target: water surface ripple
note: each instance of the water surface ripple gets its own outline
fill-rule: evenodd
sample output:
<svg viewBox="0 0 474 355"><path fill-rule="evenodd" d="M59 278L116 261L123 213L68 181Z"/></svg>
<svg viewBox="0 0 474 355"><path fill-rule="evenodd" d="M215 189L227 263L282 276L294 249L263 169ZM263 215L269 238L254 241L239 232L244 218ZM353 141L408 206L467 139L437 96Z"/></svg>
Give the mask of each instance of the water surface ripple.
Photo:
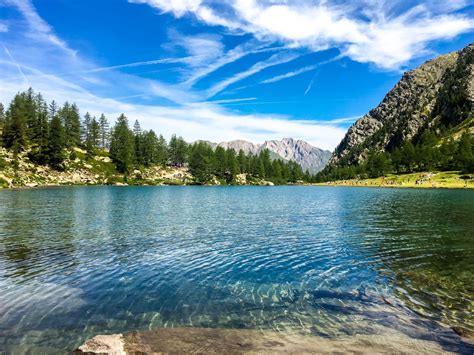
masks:
<svg viewBox="0 0 474 355"><path fill-rule="evenodd" d="M74 348L93 334L177 326L268 329L334 338L396 331L410 338L436 342L446 351L473 353L474 347L457 335L451 328L474 331L474 191L304 187L72 187L0 192L0 349L7 353L63 353Z"/></svg>

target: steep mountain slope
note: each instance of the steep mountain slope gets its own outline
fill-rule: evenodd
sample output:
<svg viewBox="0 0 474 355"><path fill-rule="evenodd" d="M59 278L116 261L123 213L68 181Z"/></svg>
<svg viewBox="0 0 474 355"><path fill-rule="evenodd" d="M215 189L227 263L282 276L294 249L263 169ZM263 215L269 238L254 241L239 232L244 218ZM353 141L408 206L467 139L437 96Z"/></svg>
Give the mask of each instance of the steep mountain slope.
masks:
<svg viewBox="0 0 474 355"><path fill-rule="evenodd" d="M425 63L416 69L405 73L401 79L377 107L356 122L349 130L332 155L330 161L330 166L345 166L360 163L366 159L370 150L383 151L390 151L398 147L406 140L412 140L423 133L427 128L437 131L449 129L450 135L456 138L456 134L461 128L473 131L474 77L474 44L471 44L462 50L438 57Z"/></svg>
<svg viewBox="0 0 474 355"><path fill-rule="evenodd" d="M308 170L312 173L315 173L323 169L327 163L331 154L330 152L317 148L302 140L296 140L292 138L285 138L281 140L274 140L266 141L262 144L256 144L242 140L237 140L220 143L217 145L226 149L230 148L236 151L242 150L246 153L259 154L262 150L267 149L270 151L272 159L281 159L287 161L293 161L298 163L304 170ZM211 143L211 147L216 145Z"/></svg>

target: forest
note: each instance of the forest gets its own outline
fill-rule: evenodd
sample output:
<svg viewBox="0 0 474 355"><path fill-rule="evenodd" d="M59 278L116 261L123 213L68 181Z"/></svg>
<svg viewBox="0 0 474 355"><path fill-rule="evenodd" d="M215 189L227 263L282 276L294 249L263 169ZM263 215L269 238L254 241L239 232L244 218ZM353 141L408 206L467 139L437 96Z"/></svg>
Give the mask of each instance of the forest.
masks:
<svg viewBox="0 0 474 355"><path fill-rule="evenodd" d="M108 154L114 163L117 171L127 176L134 169L159 165L163 167L187 167L194 177L197 184L205 184L217 180L221 183L228 184L236 183L240 174L246 174L247 180L256 179L267 180L277 184L308 182L315 178L307 172L303 172L302 168L295 162L270 158L270 153L267 149L255 155L220 147L213 148L205 142L188 143L182 138L173 134L168 142L162 135L157 134L152 130L143 130L137 119L131 128L128 119L123 113L118 117L113 127L103 113L97 118L86 112L81 118L79 107L75 104L67 102L60 106L54 101L47 103L40 93L35 93L31 88L26 91L17 93L6 109L0 102L0 144L17 155L21 152L27 152L29 160L38 165L47 165L59 171L66 169L63 163L66 158L74 159L74 146L85 150L91 160L95 154Z"/></svg>
<svg viewBox="0 0 474 355"><path fill-rule="evenodd" d="M427 128L421 135L412 140L406 140L398 147L391 150L383 151L372 149L365 160L357 164L348 162L343 159L336 165L329 165L322 171L315 176L315 181L320 182L360 178L360 179L381 177L389 173L400 174L418 172L441 171L459 171L466 174L474 172L474 138L468 131L464 131L456 142L453 137L445 134L450 127L446 127L442 130L435 131Z"/></svg>

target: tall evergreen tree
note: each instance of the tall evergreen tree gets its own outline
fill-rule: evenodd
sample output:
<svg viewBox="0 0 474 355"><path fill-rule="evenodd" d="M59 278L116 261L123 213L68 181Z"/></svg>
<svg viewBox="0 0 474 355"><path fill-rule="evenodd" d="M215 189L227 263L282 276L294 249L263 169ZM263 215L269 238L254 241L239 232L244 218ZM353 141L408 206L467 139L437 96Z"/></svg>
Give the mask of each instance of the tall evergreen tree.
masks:
<svg viewBox="0 0 474 355"><path fill-rule="evenodd" d="M160 135L158 138L157 144L156 155L156 164L159 164L163 166L167 165L168 161L168 148L166 140L163 136L164 135Z"/></svg>
<svg viewBox="0 0 474 355"><path fill-rule="evenodd" d="M54 168L59 170L62 169L62 163L64 159L64 153L65 143L64 130L60 116L56 114L52 116L50 124L48 143L48 163Z"/></svg>
<svg viewBox="0 0 474 355"><path fill-rule="evenodd" d="M183 138L173 135L170 140L168 147L168 154L170 165L179 167L183 166L186 161L186 157L187 145Z"/></svg>
<svg viewBox="0 0 474 355"><path fill-rule="evenodd" d="M16 153L18 153L27 146L27 133L26 110L25 97L21 94L15 95L15 96L10 104L5 116L5 121L2 136L3 143L6 148L10 148Z"/></svg>
<svg viewBox="0 0 474 355"><path fill-rule="evenodd" d="M76 104L70 105L67 101L59 111L59 113L63 123L65 131L65 138L67 147L72 147L79 146L81 142L81 126L80 119L79 110Z"/></svg>
<svg viewBox="0 0 474 355"><path fill-rule="evenodd" d="M189 169L191 173L195 178L197 183L203 184L207 183L211 180L213 172L212 159L213 152L211 147L203 142L195 143L190 149L189 164Z"/></svg>
<svg viewBox="0 0 474 355"><path fill-rule="evenodd" d="M459 140L457 150L454 157L455 166L456 168L465 172L469 172L473 171L474 164L473 145L473 140L468 132L464 132Z"/></svg>
<svg viewBox="0 0 474 355"><path fill-rule="evenodd" d="M35 94L32 88L30 88L25 92L19 94L22 95L24 100L24 113L26 121L27 129L27 139L29 142L33 142L37 131L38 126L37 117L37 103L36 99Z"/></svg>
<svg viewBox="0 0 474 355"><path fill-rule="evenodd" d="M215 173L217 177L221 179L225 179L226 178L227 164L227 156L226 151L223 147L217 146L215 150Z"/></svg>
<svg viewBox="0 0 474 355"><path fill-rule="evenodd" d="M59 108L58 107L57 103L53 100L49 105L48 110L48 118L50 122L58 113Z"/></svg>
<svg viewBox="0 0 474 355"><path fill-rule="evenodd" d="M0 101L0 130L4 129L3 128L5 120L5 116L4 107L2 103ZM1 134L1 131L0 132Z"/></svg>
<svg viewBox="0 0 474 355"><path fill-rule="evenodd" d="M133 126L134 142L135 164L140 165L144 164L144 162L143 141L142 130L140 124L138 120L135 120L135 122Z"/></svg>
<svg viewBox="0 0 474 355"><path fill-rule="evenodd" d="M86 144L86 147L89 139L90 124L91 125L92 118L88 111L86 113L82 121L81 128L81 139L85 146Z"/></svg>
<svg viewBox="0 0 474 355"><path fill-rule="evenodd" d="M36 99L35 105L36 111L35 116L35 120L32 127L30 127L30 141L32 145L32 148L29 154L30 159L38 164L46 164L48 161L48 150L49 128L48 111L48 107L46 103L42 98L41 94L38 94L35 99Z"/></svg>
<svg viewBox="0 0 474 355"><path fill-rule="evenodd" d="M121 114L118 119L112 131L111 137L110 150L110 157L115 163L117 170L123 173L127 173L130 169L132 167L134 158L133 154L134 150L134 139L133 132L129 128L127 119L125 115Z"/></svg>
<svg viewBox="0 0 474 355"><path fill-rule="evenodd" d="M109 138L110 132L109 123L107 119L104 114L101 114L100 119L99 117L100 137L100 148L104 148L108 147L109 143Z"/></svg>
<svg viewBox="0 0 474 355"><path fill-rule="evenodd" d="M92 117L89 124L87 137L86 144L86 149L89 155L91 156L95 154L96 150L100 143L100 127L98 122L95 117Z"/></svg>

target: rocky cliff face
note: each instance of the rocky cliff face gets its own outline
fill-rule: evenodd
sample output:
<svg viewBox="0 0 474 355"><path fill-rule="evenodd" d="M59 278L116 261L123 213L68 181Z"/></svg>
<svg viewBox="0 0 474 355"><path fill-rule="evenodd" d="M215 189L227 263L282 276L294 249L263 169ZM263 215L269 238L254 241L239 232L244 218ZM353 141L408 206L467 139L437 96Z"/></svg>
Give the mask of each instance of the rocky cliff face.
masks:
<svg viewBox="0 0 474 355"><path fill-rule="evenodd" d="M436 126L443 118L444 110L452 110L452 107L459 107L462 119L471 119L474 100L474 66L473 62L474 50L474 43L462 50L438 57L425 63L416 69L405 73L401 79L376 108L357 121L348 131L346 135L337 147L331 157L330 164L341 165L349 163L357 163L364 160L370 149L385 150L399 146L404 140L413 138L426 128ZM443 101L457 100L456 103Z"/></svg>
<svg viewBox="0 0 474 355"><path fill-rule="evenodd" d="M302 140L295 140L291 138L286 138L279 141L276 140L266 141L259 149L266 149L277 154L279 156L286 160L297 162L304 170L308 170L313 173L317 172L323 169L329 160L331 153L317 148Z"/></svg>
<svg viewBox="0 0 474 355"><path fill-rule="evenodd" d="M247 154L259 154L262 150L267 149L270 151L273 159L280 159L288 161L296 161L304 170L308 170L312 173L315 173L323 169L326 165L331 155L331 153L313 146L302 140L296 140L292 138L285 138L281 140L274 140L266 141L262 144L256 144L241 140L237 140L215 144L210 143L212 147L219 146L226 149L230 148L238 152L242 150Z"/></svg>

